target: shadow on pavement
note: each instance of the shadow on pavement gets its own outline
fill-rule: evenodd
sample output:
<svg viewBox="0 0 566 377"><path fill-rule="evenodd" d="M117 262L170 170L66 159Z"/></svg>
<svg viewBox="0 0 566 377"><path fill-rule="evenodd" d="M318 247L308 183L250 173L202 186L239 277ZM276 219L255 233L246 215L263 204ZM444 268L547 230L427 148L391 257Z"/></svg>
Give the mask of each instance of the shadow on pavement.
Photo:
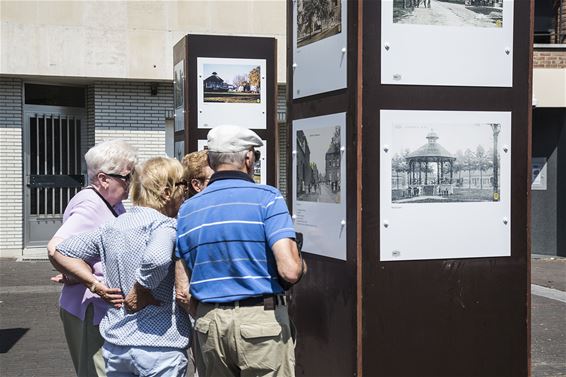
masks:
<svg viewBox="0 0 566 377"><path fill-rule="evenodd" d="M8 329L4 329L0 330L0 353L7 353L24 335L28 332L29 328L12 328Z"/></svg>

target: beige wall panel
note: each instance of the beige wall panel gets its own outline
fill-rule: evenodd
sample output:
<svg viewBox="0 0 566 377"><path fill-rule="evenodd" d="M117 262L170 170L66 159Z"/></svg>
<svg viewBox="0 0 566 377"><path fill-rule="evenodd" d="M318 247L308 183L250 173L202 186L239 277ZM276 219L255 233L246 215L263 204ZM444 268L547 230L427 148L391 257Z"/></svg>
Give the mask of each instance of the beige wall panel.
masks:
<svg viewBox="0 0 566 377"><path fill-rule="evenodd" d="M0 12L2 21L20 23L37 23L37 1L0 1Z"/></svg>
<svg viewBox="0 0 566 377"><path fill-rule="evenodd" d="M542 68L533 70L533 96L536 100L536 107L566 107L566 69L557 69Z"/></svg>
<svg viewBox="0 0 566 377"><path fill-rule="evenodd" d="M258 1L254 2L250 2L253 10L253 19L250 23L252 27L252 32L255 33L270 34L283 36L285 35L286 21L286 3L283 1Z"/></svg>
<svg viewBox="0 0 566 377"><path fill-rule="evenodd" d="M126 29L118 30L104 30L88 28L85 33L85 63L84 76L93 77L127 77L128 59L136 58L128 56L127 46L128 36Z"/></svg>
<svg viewBox="0 0 566 377"><path fill-rule="evenodd" d="M166 30L170 29L167 13L167 2L157 1L135 1L127 3L128 27L130 29L161 30Z"/></svg>
<svg viewBox="0 0 566 377"><path fill-rule="evenodd" d="M81 26L83 23L83 19L85 15L83 3L74 1L52 1L48 2L44 1L37 1L37 22L41 24L61 26ZM25 1L20 1L19 3L25 3Z"/></svg>
<svg viewBox="0 0 566 377"><path fill-rule="evenodd" d="M172 80L172 48L185 34L202 34L276 37L278 41L278 82L285 82L285 58L286 54L285 23L285 4L284 0L160 1L7 1L1 0L0 59L0 73L63 76L77 76L99 78L131 78L153 80Z"/></svg>
<svg viewBox="0 0 566 377"><path fill-rule="evenodd" d="M46 33L42 33L41 44L44 45L40 50L45 50L44 59L40 59L41 74L54 75L80 76L84 74L85 56L85 32L84 28L70 27L44 27Z"/></svg>
<svg viewBox="0 0 566 377"><path fill-rule="evenodd" d="M210 3L209 16L211 30L216 34L220 34L225 33L229 35L234 34L251 35L253 28L253 23L255 22L256 16L252 11L252 1L214 1Z"/></svg>
<svg viewBox="0 0 566 377"><path fill-rule="evenodd" d="M168 42L167 34L160 31L142 30L129 30L128 35L128 49L130 57L136 57L133 59L129 58L129 69L128 76L132 78L157 77L169 77L168 73L172 72L172 64L167 64L171 59L167 56L168 46L172 52L172 47Z"/></svg>
<svg viewBox="0 0 566 377"><path fill-rule="evenodd" d="M286 75L287 71L286 64L286 37L282 36L283 37L277 37L277 77L278 75L277 83L286 83Z"/></svg>
<svg viewBox="0 0 566 377"><path fill-rule="evenodd" d="M172 2L169 9L171 20L171 30L183 31L189 29L195 34L212 32L209 28L210 23L209 20L209 9L211 6L211 2L195 1L185 1L181 2ZM188 34L184 32L183 35Z"/></svg>
<svg viewBox="0 0 566 377"><path fill-rule="evenodd" d="M39 71L38 58L38 54L40 42L40 28L36 26L31 27L27 25L11 23L2 23L2 46L1 50L2 56L2 60L1 73L12 73L35 74Z"/></svg>
<svg viewBox="0 0 566 377"><path fill-rule="evenodd" d="M128 26L128 10L126 1L89 1L80 2L83 6L83 26L90 28L95 28L101 30L126 30Z"/></svg>

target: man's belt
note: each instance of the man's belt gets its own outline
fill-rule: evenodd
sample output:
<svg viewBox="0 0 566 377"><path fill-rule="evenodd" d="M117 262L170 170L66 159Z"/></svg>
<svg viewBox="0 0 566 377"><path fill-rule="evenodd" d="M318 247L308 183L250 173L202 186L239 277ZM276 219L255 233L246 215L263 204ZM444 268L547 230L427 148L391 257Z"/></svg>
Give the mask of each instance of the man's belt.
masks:
<svg viewBox="0 0 566 377"><path fill-rule="evenodd" d="M285 306L287 305L286 299L285 295L281 294L275 295L268 295L252 297L241 300L231 302L212 304L219 307L228 307L233 308L238 306L243 307L264 306L264 310L274 310L276 306L280 305Z"/></svg>

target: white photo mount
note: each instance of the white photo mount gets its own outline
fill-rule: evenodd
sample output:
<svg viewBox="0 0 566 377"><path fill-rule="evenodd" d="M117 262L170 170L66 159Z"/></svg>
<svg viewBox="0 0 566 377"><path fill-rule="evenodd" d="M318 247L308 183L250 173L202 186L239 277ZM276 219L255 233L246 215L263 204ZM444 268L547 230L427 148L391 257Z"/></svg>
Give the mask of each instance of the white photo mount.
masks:
<svg viewBox="0 0 566 377"><path fill-rule="evenodd" d="M197 108L198 114L197 118L198 128L210 129L220 125L235 125L253 129L267 129L267 82L266 78L267 72L267 66L266 59L243 59L221 58L197 57ZM232 72L232 68L243 67L260 66L260 74L259 103L239 103L207 102L205 97L204 86L204 81L211 72L207 72L207 67L214 67L220 68L225 67L227 72ZM224 78L232 85L233 76L230 74ZM240 88L229 89L236 94ZM218 76L224 75L219 69ZM241 74L247 73L242 70Z"/></svg>
<svg viewBox="0 0 566 377"><path fill-rule="evenodd" d="M293 5L293 66L292 78L293 82L293 99L300 98L321 93L342 89L347 87L347 0L337 0L341 19L341 31L333 35L298 47L298 29L297 16L299 3L311 0L294 0Z"/></svg>
<svg viewBox="0 0 566 377"><path fill-rule="evenodd" d="M255 170L253 178L256 183L263 184L267 184L267 140L262 140L263 146L255 148L261 152L260 163ZM207 140L199 139L197 145L199 151L204 150L207 145Z"/></svg>
<svg viewBox="0 0 566 377"><path fill-rule="evenodd" d="M380 180L380 261L395 261L511 256L511 112L422 111L380 110L380 136L381 143ZM454 157L456 148L476 149L477 140L483 143L482 149L487 150L491 142L496 148L499 160L498 190L493 188L491 200L481 195L482 189L477 185L489 185L490 179L478 177L465 181L466 175L472 177L472 170L463 170L461 179L449 168L451 162L455 166L456 162L449 154L442 168L433 168L433 163L427 166L420 162L420 175L406 166L406 184L399 183L399 177L393 175L394 164L399 164L399 153L403 154L405 162L423 155L423 151L434 149L429 144L441 143L442 147L435 150L445 150ZM460 187L464 193L464 199L456 199ZM489 137L490 132L495 135L492 126L498 127L497 136ZM489 194L489 186L483 186L483 191ZM418 184L410 184L410 178ZM424 148L414 147L421 144ZM488 167L489 162L483 155Z"/></svg>
<svg viewBox="0 0 566 377"><path fill-rule="evenodd" d="M479 20L489 18L490 14L485 15L468 9L475 8L449 2L433 2L432 9L422 5L418 8L414 8L414 13L404 19L422 17L422 23L406 23L394 20L394 0L386 0L381 2L382 38L380 47L381 55L381 83L398 85L466 86L477 87L513 87L513 18L514 0L502 0L502 22L494 27L477 26ZM471 18L470 24L453 22L445 25L427 25L426 13L436 11L435 7L462 7L461 14L454 19ZM484 13L490 12L487 6ZM493 8L493 12L501 10ZM437 22L438 18L432 18Z"/></svg>
<svg viewBox="0 0 566 377"><path fill-rule="evenodd" d="M346 213L346 113L339 113L323 116L294 120L292 124L292 130L293 162L292 166L293 182L292 192L293 212L293 218L296 230L304 234L303 251L310 253L343 260L347 260L346 245L347 232ZM332 136L339 132L340 148L332 140ZM308 158L303 152L308 149Z"/></svg>

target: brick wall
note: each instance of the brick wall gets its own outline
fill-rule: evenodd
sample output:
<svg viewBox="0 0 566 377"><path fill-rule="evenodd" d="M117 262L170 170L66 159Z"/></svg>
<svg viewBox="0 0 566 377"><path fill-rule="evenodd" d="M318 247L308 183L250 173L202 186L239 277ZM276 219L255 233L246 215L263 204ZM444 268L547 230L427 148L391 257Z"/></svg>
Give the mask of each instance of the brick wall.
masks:
<svg viewBox="0 0 566 377"><path fill-rule="evenodd" d="M151 157L165 155L165 120L167 110L173 109L173 83L157 83L157 95L151 95L151 83L145 82L96 82L93 86L93 99L91 109L94 108L93 115L96 143L113 138L121 138L130 142L138 148L140 160L144 160Z"/></svg>
<svg viewBox="0 0 566 377"><path fill-rule="evenodd" d="M23 167L22 156L22 83L20 79L0 78L0 256L4 257L21 255L21 250L23 242L23 208L22 171Z"/></svg>
<svg viewBox="0 0 566 377"><path fill-rule="evenodd" d="M533 58L533 64L534 68L566 68L566 47L562 48L553 48L535 47Z"/></svg>

